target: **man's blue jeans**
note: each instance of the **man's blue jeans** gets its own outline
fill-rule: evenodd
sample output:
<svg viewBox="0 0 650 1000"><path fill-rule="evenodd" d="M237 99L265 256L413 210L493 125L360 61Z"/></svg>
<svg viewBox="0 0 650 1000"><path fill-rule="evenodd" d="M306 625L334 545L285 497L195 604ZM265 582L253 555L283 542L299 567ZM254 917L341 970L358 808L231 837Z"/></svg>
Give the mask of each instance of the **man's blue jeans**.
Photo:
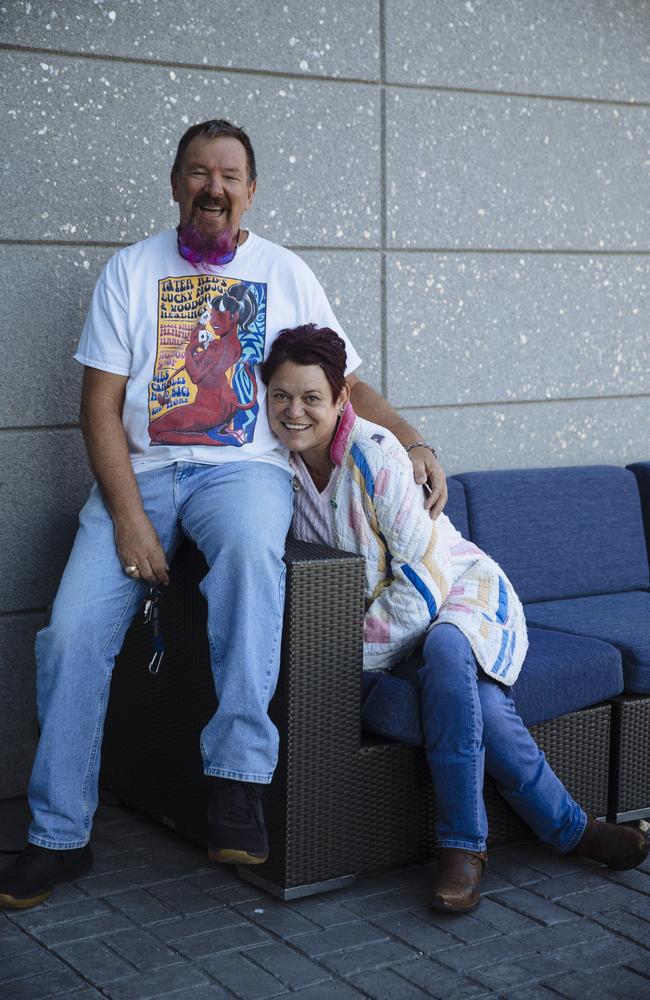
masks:
<svg viewBox="0 0 650 1000"><path fill-rule="evenodd" d="M431 629L424 643L422 666L412 658L393 670L394 674L414 680L416 674L421 696L422 721L427 756L435 790L437 811L436 840L438 846L476 851L485 851L488 826L482 791L485 771L495 779L498 791L541 840L566 853L576 846L586 826L586 815L556 776L519 716L507 690L490 678L478 667L469 642L454 625L442 624Z"/></svg>
<svg viewBox="0 0 650 1000"><path fill-rule="evenodd" d="M268 463L244 461L220 465L182 463L138 475L137 479L145 509L170 560L184 533L200 548L210 569L199 586L208 606L208 636L215 687L220 707L200 735L205 774L267 784L276 766L279 736L266 711L277 682L284 597L284 547L292 510L291 474ZM87 844L97 803L101 740L112 669L130 622L141 607L148 588L144 581L133 581L124 573L114 544L113 523L96 486L80 515L79 530L53 606L51 623L37 635L37 702L41 736L28 789L33 819L28 836L31 842L50 849L75 849Z"/></svg>

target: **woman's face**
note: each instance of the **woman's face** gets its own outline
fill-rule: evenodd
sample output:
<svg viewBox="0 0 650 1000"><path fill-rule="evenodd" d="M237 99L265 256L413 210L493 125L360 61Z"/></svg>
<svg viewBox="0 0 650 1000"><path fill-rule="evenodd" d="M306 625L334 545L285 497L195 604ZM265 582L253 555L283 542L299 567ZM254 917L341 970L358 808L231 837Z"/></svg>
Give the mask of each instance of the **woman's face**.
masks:
<svg viewBox="0 0 650 1000"><path fill-rule="evenodd" d="M270 427L287 448L302 455L309 462L310 455L315 459L326 457L335 432L338 418L349 397L347 384L335 401L332 397L332 390L322 369L317 365L300 365L290 362L284 362L276 370L268 385L267 405Z"/></svg>

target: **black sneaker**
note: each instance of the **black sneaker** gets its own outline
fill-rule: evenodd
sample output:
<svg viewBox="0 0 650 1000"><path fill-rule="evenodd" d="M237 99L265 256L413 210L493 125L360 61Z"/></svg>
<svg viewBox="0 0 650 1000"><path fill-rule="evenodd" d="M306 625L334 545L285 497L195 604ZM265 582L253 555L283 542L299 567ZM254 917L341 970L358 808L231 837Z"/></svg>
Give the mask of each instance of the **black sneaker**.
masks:
<svg viewBox="0 0 650 1000"><path fill-rule="evenodd" d="M0 871L0 907L21 909L38 905L48 898L57 884L72 881L88 873L92 867L93 857L89 844L80 849L64 850L49 850L30 843L7 867Z"/></svg>
<svg viewBox="0 0 650 1000"><path fill-rule="evenodd" d="M216 779L216 784L208 809L208 819L210 830L208 849L208 858L214 862L241 864L260 864L267 860L269 851L267 834L264 820L262 803L263 785L224 779Z"/></svg>

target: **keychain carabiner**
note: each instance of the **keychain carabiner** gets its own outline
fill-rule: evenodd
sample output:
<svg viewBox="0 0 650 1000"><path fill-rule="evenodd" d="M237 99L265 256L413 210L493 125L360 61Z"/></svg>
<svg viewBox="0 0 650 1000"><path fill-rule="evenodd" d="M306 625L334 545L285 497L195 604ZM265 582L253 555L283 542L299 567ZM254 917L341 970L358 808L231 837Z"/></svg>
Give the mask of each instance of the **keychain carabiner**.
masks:
<svg viewBox="0 0 650 1000"><path fill-rule="evenodd" d="M152 585L145 601L144 610L144 622L152 624L152 629L153 655L148 665L149 672L153 675L157 674L163 658L165 650L165 645L163 636L160 628L159 615L159 601L161 593L157 586Z"/></svg>

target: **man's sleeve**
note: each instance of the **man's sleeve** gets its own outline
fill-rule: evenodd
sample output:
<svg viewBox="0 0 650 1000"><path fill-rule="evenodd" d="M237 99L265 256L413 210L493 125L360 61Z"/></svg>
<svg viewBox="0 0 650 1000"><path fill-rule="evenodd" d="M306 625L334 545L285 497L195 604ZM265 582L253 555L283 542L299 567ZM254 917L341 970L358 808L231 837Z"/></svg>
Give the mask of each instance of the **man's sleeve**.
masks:
<svg viewBox="0 0 650 1000"><path fill-rule="evenodd" d="M78 348L74 358L82 364L118 375L127 376L131 373L132 352L129 344L126 301L126 294L122 283L119 279L119 267L116 258L112 258L105 267L95 287L91 303L82 331Z"/></svg>
<svg viewBox="0 0 650 1000"><path fill-rule="evenodd" d="M311 317L309 321L315 323L321 327L328 327L336 331L344 340L346 344L346 354L347 358L346 375L352 373L361 363L361 359L335 315L324 291L317 278L310 271L313 283L312 300L310 309Z"/></svg>

